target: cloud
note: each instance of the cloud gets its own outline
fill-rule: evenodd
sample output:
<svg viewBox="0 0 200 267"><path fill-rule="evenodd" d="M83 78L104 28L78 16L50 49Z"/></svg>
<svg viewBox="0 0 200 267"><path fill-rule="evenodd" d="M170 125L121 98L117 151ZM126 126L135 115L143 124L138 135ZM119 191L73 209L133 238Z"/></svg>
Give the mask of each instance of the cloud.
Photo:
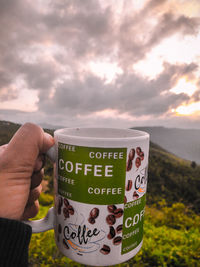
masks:
<svg viewBox="0 0 200 267"><path fill-rule="evenodd" d="M124 1L121 9L117 10L117 6L120 2L102 5L102 1L90 0L46 1L21 1L2 0L0 12L0 34L1 38L0 55L0 102L16 99L19 95L20 88L37 91L39 99L37 103L38 113L18 113L19 117L34 119L33 115L46 120L50 114L54 113L52 121L57 122L72 118L79 120L80 115L86 118L92 114L110 109L122 114L127 114L133 117L151 116L158 117L168 113L172 108L176 108L183 102L187 103L190 99L186 94L175 94L169 91L182 76L194 77L198 67L195 63L174 65L163 62L163 70L153 81L134 72L133 65L142 59L165 39L177 34L182 38L187 35L195 36L198 32L200 23L199 18L179 14L167 6L168 2L164 0L158 0L147 1L143 8L137 11ZM113 63L122 69L121 73L116 74L112 82L108 83L89 68L90 63L95 61ZM199 99L199 92L195 92L193 99Z"/></svg>
<svg viewBox="0 0 200 267"><path fill-rule="evenodd" d="M197 65L193 64L172 65L165 63L163 72L153 80L148 80L133 73L127 74L119 75L113 84L105 84L104 81L93 74L88 73L84 80L70 79L61 84L56 87L54 95L50 98L47 97L40 99L39 104L40 110L46 113L51 112L63 113L77 117L79 115L85 115L109 109L117 110L120 113L127 113L133 116L153 115L153 116L167 113L170 109L178 107L181 103L189 100L189 96L185 94L175 94L169 91L183 75L186 76L197 69Z"/></svg>

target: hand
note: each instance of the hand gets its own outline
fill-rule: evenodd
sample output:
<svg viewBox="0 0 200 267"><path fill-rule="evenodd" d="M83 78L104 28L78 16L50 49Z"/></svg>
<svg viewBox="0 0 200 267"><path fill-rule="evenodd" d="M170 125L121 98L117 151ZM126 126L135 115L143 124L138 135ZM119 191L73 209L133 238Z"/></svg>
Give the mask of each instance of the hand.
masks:
<svg viewBox="0 0 200 267"><path fill-rule="evenodd" d="M30 123L25 123L16 133L7 145L0 146L0 217L19 220L25 220L35 216L39 209L39 204L38 199L42 189L41 183L43 175L43 173L44 153L54 144L54 140L52 136L46 133L38 126Z"/></svg>

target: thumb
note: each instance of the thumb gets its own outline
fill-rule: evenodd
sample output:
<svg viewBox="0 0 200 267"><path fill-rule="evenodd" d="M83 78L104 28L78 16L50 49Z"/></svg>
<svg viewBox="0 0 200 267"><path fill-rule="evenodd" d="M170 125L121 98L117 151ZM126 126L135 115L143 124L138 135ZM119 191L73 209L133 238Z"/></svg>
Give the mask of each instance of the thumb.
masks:
<svg viewBox="0 0 200 267"><path fill-rule="evenodd" d="M43 139L43 143L41 148L40 153L44 153L48 151L54 144L55 142L53 137L49 134L45 132L44 131Z"/></svg>

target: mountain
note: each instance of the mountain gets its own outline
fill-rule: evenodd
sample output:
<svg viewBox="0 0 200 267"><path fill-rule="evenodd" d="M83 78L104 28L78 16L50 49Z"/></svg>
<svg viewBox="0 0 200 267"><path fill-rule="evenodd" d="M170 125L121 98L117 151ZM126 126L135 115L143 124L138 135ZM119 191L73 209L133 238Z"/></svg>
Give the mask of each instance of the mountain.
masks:
<svg viewBox="0 0 200 267"><path fill-rule="evenodd" d="M19 128L22 125L6 121L0 121L0 145L2 145L8 143L8 142L14 134Z"/></svg>
<svg viewBox="0 0 200 267"><path fill-rule="evenodd" d="M147 200L147 204L152 204L157 205L161 200L165 199L167 204L170 205L175 202L181 202L183 203L197 212L200 213L200 165L195 164L190 161L181 158L176 156L160 146L151 142L150 145L149 166L148 171L148 181ZM21 125L8 122L4 121L0 121L0 145L7 143L20 126ZM53 176L52 165L48 161L45 170L45 172L48 177L50 189L52 192L53 180ZM160 127L156 127L165 138L170 140L169 136L165 132L165 128ZM175 144L180 142L180 133L178 140L171 140ZM140 128L140 130L144 130L148 132L148 128ZM52 134L54 132L51 130L44 130ZM153 136L150 132L151 136L151 141L154 140ZM178 130L177 128L172 130Z"/></svg>
<svg viewBox="0 0 200 267"><path fill-rule="evenodd" d="M147 203L152 204L156 204L164 198L169 205L175 202L181 202L188 206L200 214L200 165L193 164L189 161L184 160L168 152L162 148L155 144L151 143L149 156L148 179Z"/></svg>
<svg viewBox="0 0 200 267"><path fill-rule="evenodd" d="M57 126L46 123L43 123L39 124L42 128L47 129L55 130L63 128L68 128L65 126L66 127L62 126Z"/></svg>
<svg viewBox="0 0 200 267"><path fill-rule="evenodd" d="M134 127L134 129L136 129L148 132L150 134L150 138L152 142L157 144L168 151L184 159L197 162L199 165L200 163L200 130L196 129L182 129L176 128L154 127Z"/></svg>

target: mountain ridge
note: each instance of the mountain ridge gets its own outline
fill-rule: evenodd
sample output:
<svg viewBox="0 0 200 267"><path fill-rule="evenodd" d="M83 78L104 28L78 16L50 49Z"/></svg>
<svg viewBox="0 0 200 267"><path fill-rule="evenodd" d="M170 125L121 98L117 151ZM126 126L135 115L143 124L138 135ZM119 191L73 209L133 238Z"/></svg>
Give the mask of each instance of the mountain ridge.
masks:
<svg viewBox="0 0 200 267"><path fill-rule="evenodd" d="M166 199L167 204L170 205L176 202L181 202L191 208L198 213L200 213L200 165L194 164L189 160L185 160L169 152L164 148L161 147L157 144L151 142L150 145L149 161L148 174L147 199L147 204L152 204L157 205L162 199ZM9 141L20 126L21 125L8 122L0 122L0 145L4 144L9 142ZM53 170L52 165L49 161L45 168L45 173L50 177L49 183L53 189ZM53 134L53 130L44 130L52 134Z"/></svg>
<svg viewBox="0 0 200 267"><path fill-rule="evenodd" d="M132 128L148 132L150 135L150 139L152 142L157 144L163 148L179 157L180 157L187 160L194 161L200 164L200 130L198 129L192 129L172 128L168 128L160 126L159 127L155 126L157 127L134 127Z"/></svg>

